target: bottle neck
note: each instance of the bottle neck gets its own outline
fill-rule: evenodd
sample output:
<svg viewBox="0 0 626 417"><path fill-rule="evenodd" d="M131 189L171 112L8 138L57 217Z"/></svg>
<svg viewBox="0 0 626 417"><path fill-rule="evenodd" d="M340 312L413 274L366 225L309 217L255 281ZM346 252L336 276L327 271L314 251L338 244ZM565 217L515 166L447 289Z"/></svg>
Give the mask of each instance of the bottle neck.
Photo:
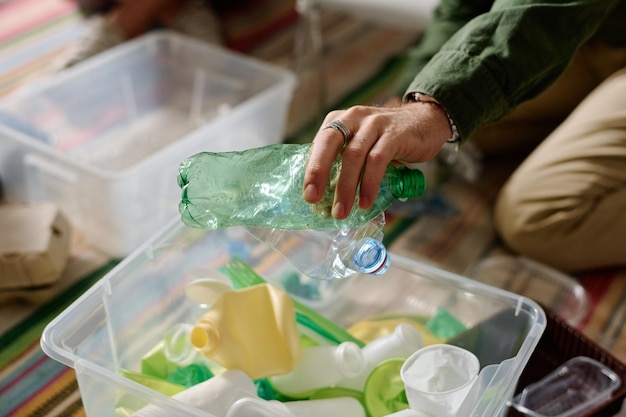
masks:
<svg viewBox="0 0 626 417"><path fill-rule="evenodd" d="M355 377L363 371L365 367L365 363L362 351L354 342L344 342L336 347L335 354L335 360L339 370L344 376L350 378Z"/></svg>
<svg viewBox="0 0 626 417"><path fill-rule="evenodd" d="M386 176L393 196L398 199L403 199L416 198L421 196L425 193L426 183L424 173L418 169L410 169L404 166L396 167L392 166L388 167Z"/></svg>
<svg viewBox="0 0 626 417"><path fill-rule="evenodd" d="M359 272L374 275L380 275L386 272L390 264L390 260L386 248L383 243L372 238L363 238L352 244L352 258L353 266L357 272Z"/></svg>
<svg viewBox="0 0 626 417"><path fill-rule="evenodd" d="M219 326L215 323L211 321L203 321L196 324L191 331L190 337L191 343L196 349L206 355L212 354L217 348L220 338Z"/></svg>

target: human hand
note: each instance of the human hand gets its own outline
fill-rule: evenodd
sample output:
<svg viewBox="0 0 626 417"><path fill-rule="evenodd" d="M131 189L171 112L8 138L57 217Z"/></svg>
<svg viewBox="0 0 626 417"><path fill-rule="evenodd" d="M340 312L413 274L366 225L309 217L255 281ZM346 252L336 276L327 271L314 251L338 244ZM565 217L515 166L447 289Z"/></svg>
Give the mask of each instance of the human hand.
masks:
<svg viewBox="0 0 626 417"><path fill-rule="evenodd" d="M304 179L303 198L309 203L314 204L320 201L329 179L330 170L333 162L342 150L342 166L337 183L331 215L337 219L344 219L349 215L359 188L358 204L360 209L369 209L374 202L388 164L404 164L429 161L434 158L451 134L447 116L441 107L429 102L412 102L399 105L387 105L383 107L357 106L344 110L331 111L325 118L324 124L339 119L354 136L344 148L344 136L340 131L330 128L320 129L315 136Z"/></svg>

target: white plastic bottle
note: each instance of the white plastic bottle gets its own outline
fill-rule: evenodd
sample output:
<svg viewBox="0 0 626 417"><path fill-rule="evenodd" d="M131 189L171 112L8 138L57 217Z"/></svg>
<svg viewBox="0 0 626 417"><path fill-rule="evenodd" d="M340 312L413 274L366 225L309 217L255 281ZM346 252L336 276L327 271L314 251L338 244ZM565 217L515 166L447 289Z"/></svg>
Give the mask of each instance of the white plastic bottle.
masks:
<svg viewBox="0 0 626 417"><path fill-rule="evenodd" d="M405 359L424 346L424 342L422 336L416 328L407 323L401 323L396 327L392 333L380 337L370 342L361 349L365 364L363 370L356 376L343 380L336 385L362 391L369 375L375 367L385 360L397 358Z"/></svg>
<svg viewBox="0 0 626 417"><path fill-rule="evenodd" d="M284 402L284 403L274 400L268 401L258 398L247 397L236 401L227 413L226 417L338 417L366 417L366 413L364 407L358 400L349 397L296 401Z"/></svg>
<svg viewBox="0 0 626 417"><path fill-rule="evenodd" d="M278 252L304 274L310 278L325 280L346 278L358 273L373 275L381 275L389 268L390 257L382 241L385 222L384 212L366 224L358 228L333 230L287 230L271 228L261 228L251 227L247 229L249 233L262 242L267 244Z"/></svg>
<svg viewBox="0 0 626 417"><path fill-rule="evenodd" d="M289 397L296 399L307 398L314 390L334 386L340 381L357 376L363 371L365 364L360 347L352 342L344 342L336 346L315 346L302 349L301 358L290 372L270 377L270 383L275 390Z"/></svg>
<svg viewBox="0 0 626 417"><path fill-rule="evenodd" d="M234 369L215 376L208 380L191 387L174 395L172 398L207 412L217 417L224 417L235 402L240 399L250 397L257 397L256 387L252 379L247 376L243 371ZM154 404L150 404L130 416L133 417L170 417L172 413Z"/></svg>

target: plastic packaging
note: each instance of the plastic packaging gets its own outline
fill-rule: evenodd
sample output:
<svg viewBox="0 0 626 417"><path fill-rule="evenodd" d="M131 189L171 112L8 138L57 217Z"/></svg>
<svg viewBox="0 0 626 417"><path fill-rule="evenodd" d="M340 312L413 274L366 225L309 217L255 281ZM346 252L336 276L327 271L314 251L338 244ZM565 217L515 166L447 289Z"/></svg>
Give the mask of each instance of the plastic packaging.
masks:
<svg viewBox="0 0 626 417"><path fill-rule="evenodd" d="M609 400L612 394L621 385L621 380L618 375L606 366L596 360L582 356L577 356L569 360L557 369L539 381L527 387L512 400L512 407L524 415L535 417L552 416L557 417L571 417L585 415L591 409Z"/></svg>
<svg viewBox="0 0 626 417"><path fill-rule="evenodd" d="M225 416L228 411L237 400L248 397L257 397L256 388L253 381L243 372L239 370L229 370L223 373L174 395L173 398L180 401L193 406L218 417ZM167 417L172 416L170 412L154 404L150 404L134 413L131 417Z"/></svg>
<svg viewBox="0 0 626 417"><path fill-rule="evenodd" d="M425 191L424 174L419 170L392 166L388 167L375 202L369 210L361 210L356 203L349 215L344 221L333 218L331 212L336 179L341 168L341 157L337 158L332 168L326 192L320 203L313 205L306 202L302 197L304 174L311 144L277 144L236 152L204 152L189 157L180 164L178 180L182 193L179 209L184 223L195 228L213 229L237 225L286 229L308 229L323 230L348 228L356 228L364 225L382 212L396 200L420 197Z"/></svg>
<svg viewBox="0 0 626 417"><path fill-rule="evenodd" d="M296 311L296 319L297 323L311 330L324 339L334 344L338 344L347 341L353 342L360 347L365 346L365 343L353 336L346 330L313 309L294 299L292 299L293 304ZM239 258L234 257L224 266L223 270L236 288L244 288L266 283L266 280L247 264Z"/></svg>
<svg viewBox="0 0 626 417"><path fill-rule="evenodd" d="M203 357L198 350L194 349L190 341L190 334L193 329L193 325L186 323L177 323L165 332L163 340L163 352L167 360L179 366L187 366L195 363L199 363L203 362Z"/></svg>
<svg viewBox="0 0 626 417"><path fill-rule="evenodd" d="M353 398L360 402L365 409L365 397L364 392L340 387L328 387L326 388L322 388L313 392L309 397L309 400L329 399L334 398L343 398L348 397Z"/></svg>
<svg viewBox="0 0 626 417"><path fill-rule="evenodd" d="M373 369L381 363L387 360L397 358L405 359L424 346L422 337L418 330L406 323L402 323L396 327L393 333L378 338L372 341L362 348L362 353L365 364L363 371L354 377L346 379L338 383L339 386L359 390L364 390L367 379Z"/></svg>
<svg viewBox="0 0 626 417"><path fill-rule="evenodd" d="M365 362L360 348L352 342L345 342L337 346L316 346L303 349L300 361L296 365L291 372L271 377L270 382L275 390L288 397L299 399L308 397L315 390L336 385L339 381L359 375L364 370Z"/></svg>
<svg viewBox="0 0 626 417"><path fill-rule="evenodd" d="M193 277L189 283L185 287L184 291L187 298L199 304L210 306L223 294L233 290L232 284L229 282L227 277L220 279L204 275L206 276Z"/></svg>
<svg viewBox="0 0 626 417"><path fill-rule="evenodd" d="M587 315L590 309L590 301L587 292L577 279L560 271L538 262L521 256L507 255L495 255L480 260L468 268L464 275L481 282L519 294L529 297L556 312L574 326L578 325Z"/></svg>
<svg viewBox="0 0 626 417"><path fill-rule="evenodd" d="M428 345L445 343L446 341L433 335L424 323L411 318L401 317L396 317L382 318L377 317L360 321L348 328L348 332L361 340L366 344L371 342L380 337L393 333L396 327L401 324L407 324L411 326L420 333L424 345Z"/></svg>
<svg viewBox="0 0 626 417"><path fill-rule="evenodd" d="M365 410L358 400L349 397L301 401L293 401L284 403L276 401L265 401L261 399L249 397L238 400L230 409L226 417L317 417L321 416L328 417L366 417Z"/></svg>
<svg viewBox="0 0 626 417"><path fill-rule="evenodd" d="M282 291L268 284L261 284L235 291L224 293L206 313L198 319L190 335L191 344L204 355L228 369L235 368L244 370L253 380L289 372L300 357L301 349L299 334L297 329L293 304L288 295Z"/></svg>
<svg viewBox="0 0 626 417"><path fill-rule="evenodd" d="M75 367L83 402L88 416L116 415L116 400L124 394L137 409L149 403L157 404L168 411L170 416L203 414L182 403L129 380L116 370L121 365L133 370L138 370L144 357L161 343L164 332L174 324L198 318L199 308L184 293L187 271L212 268L227 269L240 275L239 283L263 281L261 277L271 280L293 267L279 256L270 253L257 241L248 236L251 248L248 265L232 264L228 249L233 241L232 230L201 231L184 226L177 217L168 226L125 261L100 280L48 325L41 338L42 351L63 366ZM518 380L542 335L546 320L542 308L528 298L486 286L417 261L395 256L382 284L376 279L353 279L349 292L342 293L329 308L317 309L317 315L308 313L320 327L339 337L344 337L336 328L346 328L361 321L400 316L423 323L440 306L462 318L469 330L500 312L509 312L517 321L497 331L479 333L481 345L497 345L503 341L515 340L514 350L490 356L490 378L481 380L480 390L465 409L470 410L463 416L492 417L500 415L518 384ZM324 318L334 324L334 329L319 319ZM580 344L574 343L565 346L575 350Z"/></svg>
<svg viewBox="0 0 626 417"><path fill-rule="evenodd" d="M382 242L385 222L385 216L383 212L361 227L349 229L330 230L290 230L252 227L248 228L249 233L261 241L266 243L278 252L309 278L325 280L330 279L343 279L359 273L374 275L381 275L389 268L390 256Z"/></svg>
<svg viewBox="0 0 626 417"><path fill-rule="evenodd" d="M401 376L405 386L406 396L411 409L424 413L433 417L454 417L477 378L480 370L480 364L478 358L471 352L457 346L446 344L428 346L417 351L406 360L401 370Z"/></svg>

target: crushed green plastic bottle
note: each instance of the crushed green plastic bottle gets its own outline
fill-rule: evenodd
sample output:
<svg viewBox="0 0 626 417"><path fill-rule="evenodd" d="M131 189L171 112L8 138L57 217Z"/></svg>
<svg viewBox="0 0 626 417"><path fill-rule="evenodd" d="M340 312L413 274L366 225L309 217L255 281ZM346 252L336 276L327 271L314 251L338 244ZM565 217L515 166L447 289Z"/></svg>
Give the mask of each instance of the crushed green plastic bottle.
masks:
<svg viewBox="0 0 626 417"><path fill-rule="evenodd" d="M283 229L306 229L327 230L360 227L376 217L398 199L406 199L420 197L425 192L425 177L420 170L390 165L387 169L375 202L369 210L361 210L356 203L349 216L342 220L334 219L331 214L335 185L341 166L341 157L337 158L332 168L325 196L320 203L313 205L306 202L302 197L304 173L312 144L277 144L243 151L218 153L204 152L192 156L183 161L179 167L178 182L183 191L179 207L183 222L189 226L206 229L214 229L232 226L253 226Z"/></svg>

